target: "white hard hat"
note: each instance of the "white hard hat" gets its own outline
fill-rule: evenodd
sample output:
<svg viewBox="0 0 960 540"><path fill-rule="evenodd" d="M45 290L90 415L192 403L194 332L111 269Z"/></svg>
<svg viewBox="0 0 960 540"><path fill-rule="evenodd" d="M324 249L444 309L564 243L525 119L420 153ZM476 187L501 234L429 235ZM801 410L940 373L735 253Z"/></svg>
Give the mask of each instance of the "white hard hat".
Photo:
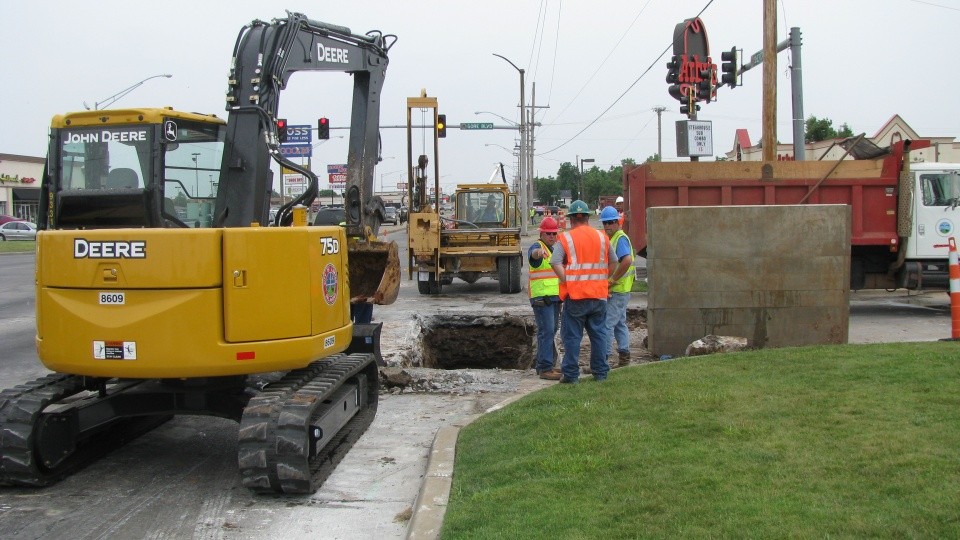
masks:
<svg viewBox="0 0 960 540"><path fill-rule="evenodd" d="M618 196L616 199L615 203L620 203L624 202L624 200L622 196Z"/></svg>

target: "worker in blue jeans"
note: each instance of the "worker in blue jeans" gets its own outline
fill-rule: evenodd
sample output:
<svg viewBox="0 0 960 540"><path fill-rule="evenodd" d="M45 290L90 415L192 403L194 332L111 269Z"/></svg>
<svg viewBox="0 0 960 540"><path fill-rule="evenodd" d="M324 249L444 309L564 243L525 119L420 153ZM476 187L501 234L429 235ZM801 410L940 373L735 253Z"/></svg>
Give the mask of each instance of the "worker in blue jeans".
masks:
<svg viewBox="0 0 960 540"><path fill-rule="evenodd" d="M558 229L557 221L550 217L542 219L540 227L540 238L528 249L529 276L528 289L530 296L530 303L534 313L536 326L537 348L535 369L540 379L559 381L561 377L560 371L555 368L556 359L554 341L559 325L561 302L559 294L559 279L549 263L557 237Z"/></svg>
<svg viewBox="0 0 960 540"><path fill-rule="evenodd" d="M568 212L572 229L560 235L549 262L559 278L560 295L563 300L560 332L564 347L561 383L577 383L580 375L579 359L580 347L584 331L588 334L590 341L590 368L595 380L599 382L606 380L608 374L607 351L609 347L609 339L605 322L609 283L608 278L612 273L615 256L608 236L589 225L590 210L583 201L577 200L572 203Z"/></svg>
<svg viewBox="0 0 960 540"><path fill-rule="evenodd" d="M623 367L630 364L630 354L629 331L626 320L626 315L635 276L635 269L633 265L633 249L631 241L622 229L620 215L616 208L608 206L604 208L600 215L600 220L606 233L609 237L616 256L617 265L609 279L609 295L607 303L606 322L606 327L612 345L618 353L618 360L616 364L610 363L615 367Z"/></svg>

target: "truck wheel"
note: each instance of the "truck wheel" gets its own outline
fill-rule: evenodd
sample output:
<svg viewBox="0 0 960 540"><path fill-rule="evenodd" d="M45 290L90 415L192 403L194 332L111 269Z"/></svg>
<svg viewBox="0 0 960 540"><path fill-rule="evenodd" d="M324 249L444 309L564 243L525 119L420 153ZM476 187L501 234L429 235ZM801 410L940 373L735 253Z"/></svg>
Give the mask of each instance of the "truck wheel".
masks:
<svg viewBox="0 0 960 540"><path fill-rule="evenodd" d="M497 260L498 273L499 289L500 294L508 294L512 292L511 267L511 258L507 257L499 257Z"/></svg>
<svg viewBox="0 0 960 540"><path fill-rule="evenodd" d="M428 280L425 281L417 280L419 294L432 295L441 293L442 284L436 279L436 274L430 272Z"/></svg>
<svg viewBox="0 0 960 540"><path fill-rule="evenodd" d="M520 292L522 287L521 280L521 257L513 257L509 259L510 287L509 293L516 293Z"/></svg>

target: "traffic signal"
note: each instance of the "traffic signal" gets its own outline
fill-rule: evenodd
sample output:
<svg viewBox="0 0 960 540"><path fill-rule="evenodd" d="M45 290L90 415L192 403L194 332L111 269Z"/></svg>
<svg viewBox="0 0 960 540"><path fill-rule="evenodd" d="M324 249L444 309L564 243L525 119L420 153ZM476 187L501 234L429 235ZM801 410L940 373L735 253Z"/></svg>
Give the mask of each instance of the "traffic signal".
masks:
<svg viewBox="0 0 960 540"><path fill-rule="evenodd" d="M279 142L283 143L287 141L288 136L287 132L287 128L288 124L286 119L277 119L276 121L278 137Z"/></svg>
<svg viewBox="0 0 960 540"><path fill-rule="evenodd" d="M690 109L690 105L686 104L680 105L680 110L681 114L685 115L691 118L697 113L695 112L701 109L700 105L693 105L694 114L691 114Z"/></svg>
<svg viewBox="0 0 960 540"><path fill-rule="evenodd" d="M437 117L437 123L436 127L437 133L438 138L446 138L446 114L439 114Z"/></svg>
<svg viewBox="0 0 960 540"><path fill-rule="evenodd" d="M713 98L714 89L713 80L713 73L712 69L706 69L701 72L701 79L696 86L696 99L705 103L709 103Z"/></svg>
<svg viewBox="0 0 960 540"><path fill-rule="evenodd" d="M328 118L324 117L320 117L318 121L318 139L325 140L330 138L330 127Z"/></svg>
<svg viewBox="0 0 960 540"><path fill-rule="evenodd" d="M700 109L700 106L696 104L696 91L693 86L687 86L687 95L682 98L680 110L681 114L685 115L692 119Z"/></svg>
<svg viewBox="0 0 960 540"><path fill-rule="evenodd" d="M721 84L727 85L732 88L740 85L740 55L735 46L729 51L722 51L721 56L722 63L721 68L722 73L721 80Z"/></svg>
<svg viewBox="0 0 960 540"><path fill-rule="evenodd" d="M678 55L674 55L671 60L671 61L666 64L668 69L666 80L667 84L675 84L679 82L679 73L681 65L681 57Z"/></svg>

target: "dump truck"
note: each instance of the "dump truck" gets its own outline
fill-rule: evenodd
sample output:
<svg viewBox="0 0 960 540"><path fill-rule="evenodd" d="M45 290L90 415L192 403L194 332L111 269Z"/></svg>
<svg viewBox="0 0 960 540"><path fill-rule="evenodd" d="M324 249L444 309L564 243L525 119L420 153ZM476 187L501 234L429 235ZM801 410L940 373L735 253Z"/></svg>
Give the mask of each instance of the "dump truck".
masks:
<svg viewBox="0 0 960 540"><path fill-rule="evenodd" d="M948 238L957 235L956 227L960 220L960 164L912 162L909 151L930 147L928 140L901 140L886 148L857 146L862 139L850 139L843 143L849 153L864 158L838 161L714 162L648 163L623 170L625 201L626 229L638 254L645 257L647 248L647 209L653 207L688 206L844 204L851 206L850 289L910 289L945 288L948 284Z"/></svg>
<svg viewBox="0 0 960 540"><path fill-rule="evenodd" d="M443 286L451 283L455 277L471 284L486 276L499 281L499 293L518 293L522 289L521 270L523 261L516 194L511 192L500 167L501 182L459 184L455 191L453 217L441 216L440 197L434 197L432 204L428 195L429 187L435 194L440 194L437 125L437 98L424 95L408 99L407 110L409 189L408 200L412 201L408 224L408 249L410 278L416 277L419 293L426 295L440 294ZM430 158L427 154L420 154L413 163L412 110L432 111L434 120L433 137L433 181L430 187Z"/></svg>

